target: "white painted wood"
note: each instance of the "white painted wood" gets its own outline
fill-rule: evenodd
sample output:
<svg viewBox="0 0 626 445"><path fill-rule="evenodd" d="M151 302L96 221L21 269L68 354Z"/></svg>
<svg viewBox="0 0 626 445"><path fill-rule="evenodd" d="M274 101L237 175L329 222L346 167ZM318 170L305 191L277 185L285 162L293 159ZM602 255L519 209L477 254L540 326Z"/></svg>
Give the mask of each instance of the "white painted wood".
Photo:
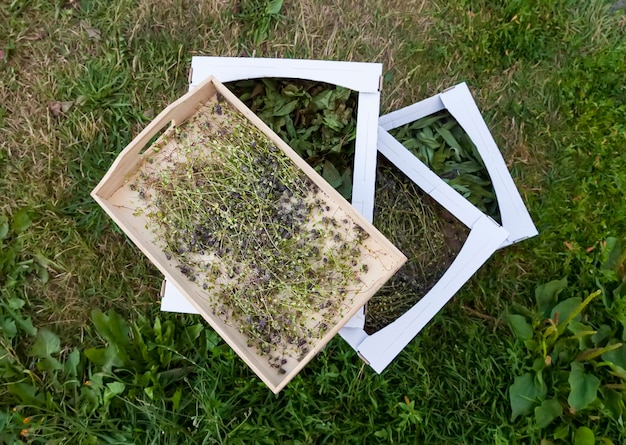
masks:
<svg viewBox="0 0 626 445"><path fill-rule="evenodd" d="M360 93L358 103L356 136L360 136L359 144L355 144L355 161L353 169L353 183L352 204L370 223L373 218L377 153L377 123L379 112L380 93Z"/></svg>
<svg viewBox="0 0 626 445"><path fill-rule="evenodd" d="M380 117L379 122L380 127L387 131L414 121L444 109L448 110L474 142L481 156L493 183L502 219L502 226L509 232L509 236L505 239L500 248L536 235L537 231L508 170L501 154L466 84L461 83L439 94ZM395 146L393 155L395 164L401 168L414 156L407 150L402 151L399 147ZM385 136L383 149L394 146Z"/></svg>
<svg viewBox="0 0 626 445"><path fill-rule="evenodd" d="M382 64L376 63L292 59L260 58L226 57L194 56L191 63L192 73L191 87L194 87L209 75L213 75L222 82L268 77L273 77L312 80L337 85L357 91L367 93L375 93L379 91Z"/></svg>
<svg viewBox="0 0 626 445"><path fill-rule="evenodd" d="M508 245L536 235L538 232L506 166L504 159L493 138L466 84L462 83L440 95L444 105L464 129L478 148L492 181L500 210L503 226L510 233L504 243Z"/></svg>

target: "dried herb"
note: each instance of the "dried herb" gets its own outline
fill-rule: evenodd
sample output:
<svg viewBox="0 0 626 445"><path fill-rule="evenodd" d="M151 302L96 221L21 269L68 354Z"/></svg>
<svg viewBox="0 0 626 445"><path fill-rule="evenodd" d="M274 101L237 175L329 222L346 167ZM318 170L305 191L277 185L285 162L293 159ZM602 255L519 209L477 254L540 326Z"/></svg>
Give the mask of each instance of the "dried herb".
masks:
<svg viewBox="0 0 626 445"><path fill-rule="evenodd" d="M359 293L364 275L363 260L375 256L362 243L369 235L331 201L327 201L318 187L270 140L225 101L208 104L182 126L165 134L158 142L152 162L148 159L138 176L128 186L136 193L140 203L137 212L144 212L166 255L185 277L204 289L214 314L246 335L249 347L254 347L282 374L289 359L299 360L308 353L314 341L323 336L329 326L335 326L351 302L347 296Z"/></svg>

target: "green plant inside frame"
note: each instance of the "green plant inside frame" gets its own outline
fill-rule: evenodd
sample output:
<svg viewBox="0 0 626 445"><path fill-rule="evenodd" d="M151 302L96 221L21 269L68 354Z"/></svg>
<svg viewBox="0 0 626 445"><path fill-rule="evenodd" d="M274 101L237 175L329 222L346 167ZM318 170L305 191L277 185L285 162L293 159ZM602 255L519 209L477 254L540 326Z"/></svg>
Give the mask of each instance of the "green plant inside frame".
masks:
<svg viewBox="0 0 626 445"><path fill-rule="evenodd" d="M478 208L489 215L497 222L501 223L501 216L492 182L478 150L467 134L452 115L447 110L443 110L397 128L390 131L392 135L440 177Z"/></svg>
<svg viewBox="0 0 626 445"><path fill-rule="evenodd" d="M342 87L325 83L298 79L265 78L232 82L226 84L238 97L287 143L333 187L349 200L352 196L353 168L356 133L357 92Z"/></svg>

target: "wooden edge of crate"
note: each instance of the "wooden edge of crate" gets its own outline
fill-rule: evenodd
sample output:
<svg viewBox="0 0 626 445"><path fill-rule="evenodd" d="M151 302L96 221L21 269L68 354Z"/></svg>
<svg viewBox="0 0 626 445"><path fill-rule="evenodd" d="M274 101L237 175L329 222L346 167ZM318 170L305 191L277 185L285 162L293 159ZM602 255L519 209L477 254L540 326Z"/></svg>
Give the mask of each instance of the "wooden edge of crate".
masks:
<svg viewBox="0 0 626 445"><path fill-rule="evenodd" d="M169 105L139 133L117 157L109 170L91 193L95 199L97 194L108 199L121 184L114 178L124 180L125 176L136 169L145 158L150 155L152 150L148 147L142 154L142 151L154 136L168 124L178 126L183 123L197 111L197 105L213 96L216 90L211 77L191 92L187 93L177 100Z"/></svg>

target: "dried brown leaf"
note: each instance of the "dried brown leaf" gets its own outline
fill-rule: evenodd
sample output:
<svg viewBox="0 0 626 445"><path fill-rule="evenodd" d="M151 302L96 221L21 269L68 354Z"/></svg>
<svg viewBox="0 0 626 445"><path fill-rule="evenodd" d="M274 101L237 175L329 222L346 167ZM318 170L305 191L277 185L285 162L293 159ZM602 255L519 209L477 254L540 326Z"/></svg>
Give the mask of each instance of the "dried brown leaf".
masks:
<svg viewBox="0 0 626 445"><path fill-rule="evenodd" d="M32 41L36 41L41 40L48 36L48 32L44 29L42 28L27 37L24 38L27 40Z"/></svg>
<svg viewBox="0 0 626 445"><path fill-rule="evenodd" d="M101 36L101 31L97 28L92 27L86 20L82 20L80 23L83 28L87 33L90 39L96 40L100 40Z"/></svg>
<svg viewBox="0 0 626 445"><path fill-rule="evenodd" d="M74 101L67 101L59 103L61 106L61 110L64 114L71 109L71 108L74 104Z"/></svg>
<svg viewBox="0 0 626 445"><path fill-rule="evenodd" d="M48 108L50 112L54 117L58 117L61 113L62 111L62 107L61 102L57 101L49 103Z"/></svg>

